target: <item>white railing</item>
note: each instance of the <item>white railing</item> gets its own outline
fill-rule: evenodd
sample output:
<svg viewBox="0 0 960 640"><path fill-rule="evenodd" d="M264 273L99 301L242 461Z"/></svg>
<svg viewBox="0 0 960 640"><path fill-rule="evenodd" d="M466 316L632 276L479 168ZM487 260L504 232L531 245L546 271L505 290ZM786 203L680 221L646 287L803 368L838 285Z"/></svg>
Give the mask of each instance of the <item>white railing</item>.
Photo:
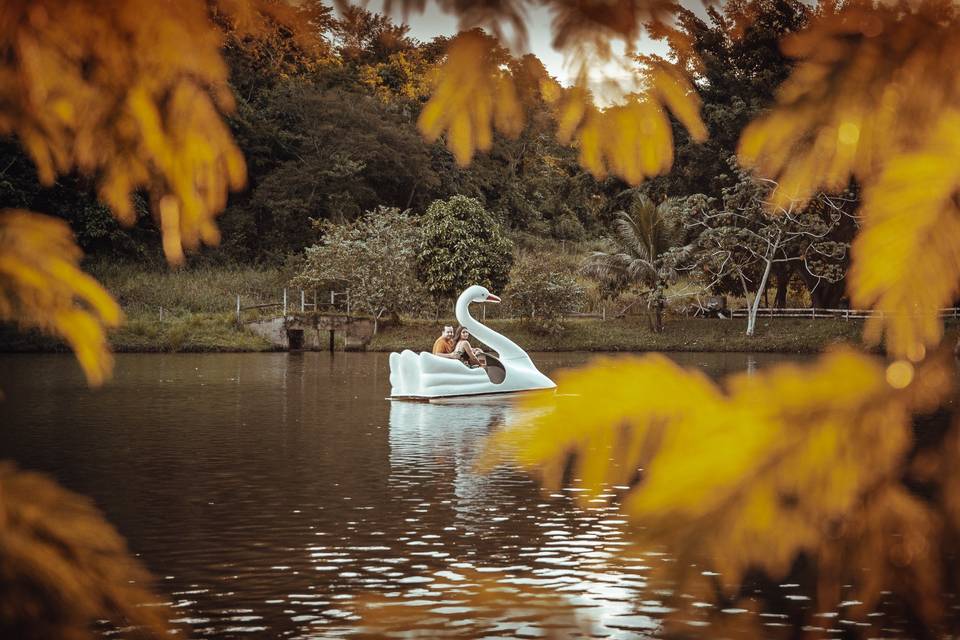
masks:
<svg viewBox="0 0 960 640"><path fill-rule="evenodd" d="M336 312L338 304L346 307L346 314L350 315L350 301L349 292L338 292L330 291L330 301L318 301L317 291L312 292L312 302L307 302L307 296L304 290L299 290L299 302L297 303L296 297L288 295L288 291L285 287L282 292L282 301L259 304L250 304L245 306L241 305L241 296L237 293L235 306L236 320L239 325L242 319L242 312L247 310L271 308L276 307L282 309L282 317L286 317L291 310L295 312L299 306L299 312L304 313L309 309L317 312L324 308ZM161 308L161 321L163 317L163 312Z"/></svg>
<svg viewBox="0 0 960 640"><path fill-rule="evenodd" d="M818 319L836 318L851 319L864 319L874 317L883 317L885 312L878 310L867 309L863 310L853 309L795 308L797 309L759 308L757 312L757 317L795 318ZM952 307L938 310L938 315L942 318L960 318L960 307ZM731 316L743 318L748 317L749 311L746 307L730 311Z"/></svg>

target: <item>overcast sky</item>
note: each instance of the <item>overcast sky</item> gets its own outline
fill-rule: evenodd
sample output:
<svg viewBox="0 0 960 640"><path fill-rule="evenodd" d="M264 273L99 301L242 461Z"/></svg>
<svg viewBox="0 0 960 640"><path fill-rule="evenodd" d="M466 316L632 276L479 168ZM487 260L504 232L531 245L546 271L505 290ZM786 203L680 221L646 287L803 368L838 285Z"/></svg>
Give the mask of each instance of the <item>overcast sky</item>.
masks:
<svg viewBox="0 0 960 640"><path fill-rule="evenodd" d="M566 64L562 54L551 47L550 18L549 11L543 7L536 7L528 16L527 24L529 32L528 47L544 64L549 73L565 84L570 84L578 70ZM411 14L407 21L412 36L421 41L428 41L438 35L455 35L458 30L457 18L442 12L432 3L428 2L425 12ZM595 72L592 80L597 81L604 75L615 78L624 76L626 72L619 68L619 64L611 63ZM639 51L665 54L667 49L663 42L653 42L644 37L637 47ZM372 0L365 5L369 10L382 13L383 3L379 0ZM403 22L403 15L396 13L390 17L397 22Z"/></svg>

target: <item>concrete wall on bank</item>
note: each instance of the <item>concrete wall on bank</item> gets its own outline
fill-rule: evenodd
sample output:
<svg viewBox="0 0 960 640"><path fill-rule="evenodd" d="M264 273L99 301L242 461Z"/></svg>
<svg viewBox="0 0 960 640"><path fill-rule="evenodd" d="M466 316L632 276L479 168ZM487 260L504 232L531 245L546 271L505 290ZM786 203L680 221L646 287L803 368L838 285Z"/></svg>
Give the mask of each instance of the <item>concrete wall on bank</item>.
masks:
<svg viewBox="0 0 960 640"><path fill-rule="evenodd" d="M264 338L274 346L282 349L331 350L331 345L334 350L362 351L373 337L373 321L365 318L345 318L322 316L313 317L281 317L257 321L245 324L251 331Z"/></svg>

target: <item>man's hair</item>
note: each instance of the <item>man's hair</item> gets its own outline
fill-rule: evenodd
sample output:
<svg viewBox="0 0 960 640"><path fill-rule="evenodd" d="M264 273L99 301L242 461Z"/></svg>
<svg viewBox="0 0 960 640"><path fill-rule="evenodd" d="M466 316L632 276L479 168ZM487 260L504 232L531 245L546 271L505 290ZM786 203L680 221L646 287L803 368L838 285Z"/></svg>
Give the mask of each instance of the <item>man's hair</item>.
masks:
<svg viewBox="0 0 960 640"><path fill-rule="evenodd" d="M452 332L454 331L454 327L452 326L444 326L443 328L443 332L449 331Z"/></svg>

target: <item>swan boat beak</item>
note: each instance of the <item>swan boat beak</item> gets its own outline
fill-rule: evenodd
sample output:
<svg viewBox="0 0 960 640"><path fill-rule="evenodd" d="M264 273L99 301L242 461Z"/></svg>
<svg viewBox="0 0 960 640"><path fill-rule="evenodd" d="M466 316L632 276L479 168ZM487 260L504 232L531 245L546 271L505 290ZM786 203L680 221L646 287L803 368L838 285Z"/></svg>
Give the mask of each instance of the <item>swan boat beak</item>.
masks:
<svg viewBox="0 0 960 640"><path fill-rule="evenodd" d="M502 299L497 296L492 294L488 294L487 298L483 301L485 302L494 303L500 303Z"/></svg>

